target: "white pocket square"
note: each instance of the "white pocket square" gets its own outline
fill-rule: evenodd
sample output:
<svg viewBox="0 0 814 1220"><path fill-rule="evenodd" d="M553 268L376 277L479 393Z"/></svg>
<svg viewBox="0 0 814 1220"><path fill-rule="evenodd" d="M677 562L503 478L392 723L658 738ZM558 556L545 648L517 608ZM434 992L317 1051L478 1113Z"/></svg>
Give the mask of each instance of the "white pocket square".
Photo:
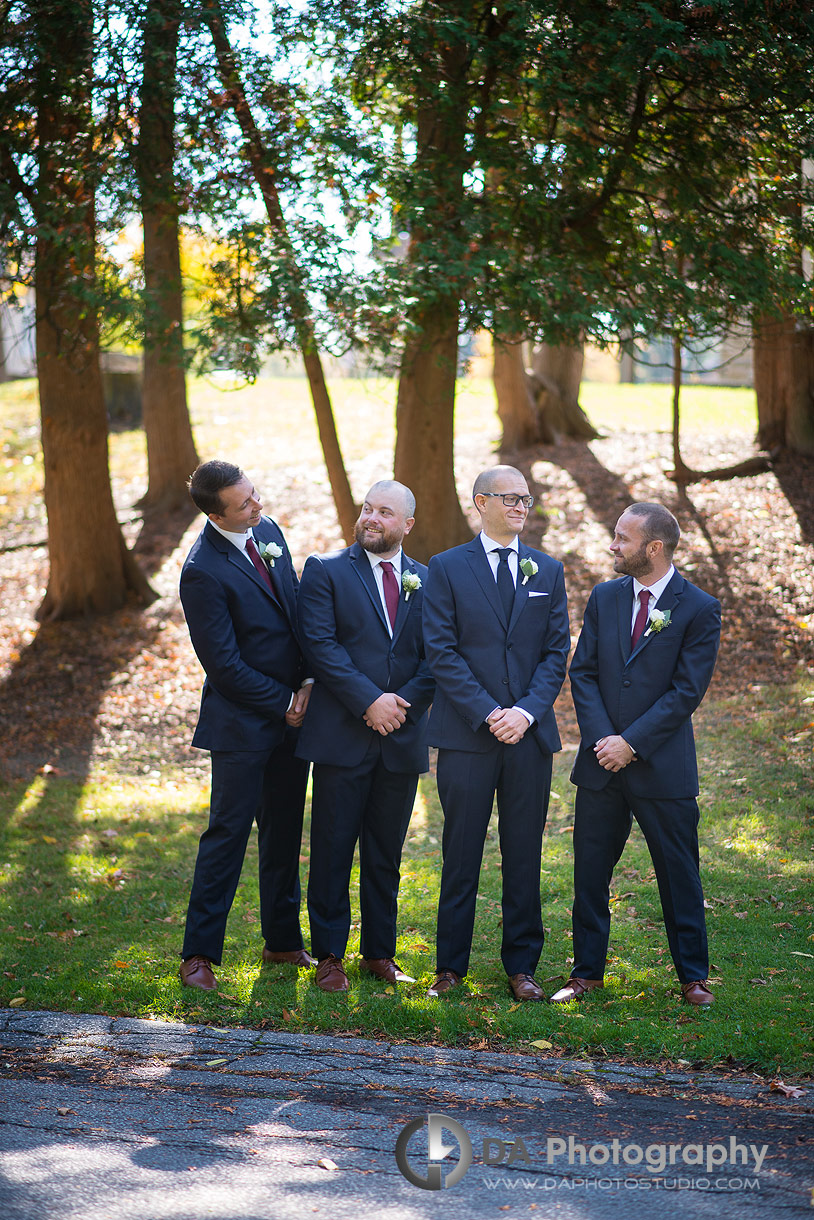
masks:
<svg viewBox="0 0 814 1220"><path fill-rule="evenodd" d="M550 595L549 593L545 592L541 592L529 591L528 595L529 598L538 597L546 597Z"/></svg>

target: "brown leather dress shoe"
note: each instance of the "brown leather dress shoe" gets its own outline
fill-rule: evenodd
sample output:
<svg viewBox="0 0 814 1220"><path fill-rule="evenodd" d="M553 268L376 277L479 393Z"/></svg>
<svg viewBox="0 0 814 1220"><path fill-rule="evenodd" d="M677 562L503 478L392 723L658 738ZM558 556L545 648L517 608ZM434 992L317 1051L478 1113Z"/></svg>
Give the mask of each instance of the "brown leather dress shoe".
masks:
<svg viewBox="0 0 814 1220"><path fill-rule="evenodd" d="M439 970L435 980L427 993L427 998L436 998L448 992L461 983L461 976L450 970Z"/></svg>
<svg viewBox="0 0 814 1220"><path fill-rule="evenodd" d="M531 974L521 973L509 976L509 984L516 1001L541 1001L545 998L542 989Z"/></svg>
<svg viewBox="0 0 814 1220"><path fill-rule="evenodd" d="M594 980L572 977L567 982L564 987L559 990L550 997L550 1003L565 1003L581 998L587 991L605 986L603 980Z"/></svg>
<svg viewBox="0 0 814 1220"><path fill-rule="evenodd" d="M316 959L311 956L304 948L291 951L273 951L264 947L262 953L262 962L267 963L289 963L301 967L309 967L316 964Z"/></svg>
<svg viewBox="0 0 814 1220"><path fill-rule="evenodd" d="M699 1006L711 1006L714 1002L714 996L706 985L706 980L700 980L687 983L681 985L681 990L684 1000L692 1005Z"/></svg>
<svg viewBox="0 0 814 1220"><path fill-rule="evenodd" d="M361 970L391 984L399 982L408 983L415 983L415 978L404 973L392 958L374 959L362 958L360 962Z"/></svg>
<svg viewBox="0 0 814 1220"><path fill-rule="evenodd" d="M209 991L217 989L217 983L212 968L212 960L200 955L195 955L183 961L178 971L183 985L197 988Z"/></svg>
<svg viewBox="0 0 814 1220"><path fill-rule="evenodd" d="M318 962L316 973L316 983L324 992L340 992L349 990L349 984L342 960L334 955L330 955Z"/></svg>

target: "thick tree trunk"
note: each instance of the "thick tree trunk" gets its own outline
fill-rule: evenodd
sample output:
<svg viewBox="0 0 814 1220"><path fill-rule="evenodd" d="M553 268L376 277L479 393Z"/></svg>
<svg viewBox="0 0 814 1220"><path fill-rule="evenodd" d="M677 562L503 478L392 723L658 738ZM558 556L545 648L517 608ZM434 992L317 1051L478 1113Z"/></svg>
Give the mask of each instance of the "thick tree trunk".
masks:
<svg viewBox="0 0 814 1220"><path fill-rule="evenodd" d="M397 433L394 470L396 478L411 488L417 499L416 522L409 539L410 554L421 562L427 562L431 556L473 536L461 511L454 475L454 408L458 347L458 302L447 301L422 315L419 335L406 346L402 359L397 400Z"/></svg>
<svg viewBox="0 0 814 1220"><path fill-rule="evenodd" d="M578 400L584 362L584 345L572 346L541 344L533 352L531 378L540 419L540 442L547 443L558 436L587 440L595 439L598 435L580 406Z"/></svg>
<svg viewBox="0 0 814 1220"><path fill-rule="evenodd" d="M247 100L227 33L222 11L218 0L204 0L204 16L214 42L220 75L228 98L246 143L246 154L261 192L271 227L279 239L282 255L288 266L292 286L289 296L289 309L298 331L300 346L311 394L322 448L341 531L349 544L353 541L358 509L354 502L341 451L332 408L316 343L314 327L305 293L302 287L302 276L295 260L278 194L271 151L264 145Z"/></svg>
<svg viewBox="0 0 814 1220"><path fill-rule="evenodd" d="M526 371L522 341L503 341L494 337L493 344L493 381L497 402L497 412L502 425L501 452L512 452L530 447L540 442L540 422L529 378Z"/></svg>
<svg viewBox="0 0 814 1220"><path fill-rule="evenodd" d="M411 330L401 360L397 405L397 435L395 453L395 477L410 487L417 500L416 523L410 535L410 553L421 561L472 536L458 499L454 467L454 417L460 295L453 287L441 292L421 288L425 295L410 312ZM430 32L417 85L416 176L428 185L422 211L434 221L432 231L421 225L413 225L406 265L424 271L444 261L446 242L454 250L459 242L465 156L464 134L466 129L468 48L464 38L436 41L437 32ZM435 275L426 277L434 286Z"/></svg>
<svg viewBox="0 0 814 1220"><path fill-rule="evenodd" d="M171 511L189 505L186 481L198 463L188 410L183 345L183 317L177 194L174 179L174 110L178 30L184 6L181 0L150 0L144 22L143 69L138 157L144 236L145 326L143 394L143 421L148 455L148 489L140 504L147 509Z"/></svg>
<svg viewBox="0 0 814 1220"><path fill-rule="evenodd" d="M814 454L814 329L799 327L793 318L764 317L758 320L753 331L754 382L757 400L758 420L758 442L763 448L772 449L778 446L809 455Z"/></svg>
<svg viewBox="0 0 814 1220"><path fill-rule="evenodd" d="M125 544L114 511L108 471L107 422L99 363L97 319L93 304L95 243L93 190L88 181L91 156L91 47L93 14L90 0L54 0L38 26L40 107L37 134L40 160L37 195L38 236L35 259L37 311L36 337L50 561L48 589L37 616L45 621L113 611L123 605L130 590L147 600L151 589Z"/></svg>

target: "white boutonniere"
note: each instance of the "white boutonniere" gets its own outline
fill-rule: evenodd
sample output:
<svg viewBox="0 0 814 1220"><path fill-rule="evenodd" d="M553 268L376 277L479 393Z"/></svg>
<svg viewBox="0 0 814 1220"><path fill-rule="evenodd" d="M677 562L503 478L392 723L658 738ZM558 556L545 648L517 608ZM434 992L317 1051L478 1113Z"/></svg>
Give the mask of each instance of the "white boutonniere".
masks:
<svg viewBox="0 0 814 1220"><path fill-rule="evenodd" d="M274 568L275 560L283 556L283 548L274 542L266 543L260 542L258 548L261 557L269 568Z"/></svg>
<svg viewBox="0 0 814 1220"><path fill-rule="evenodd" d="M525 585L529 579L537 574L538 570L538 565L531 559L526 557L519 561L519 567L523 574L522 585Z"/></svg>
<svg viewBox="0 0 814 1220"><path fill-rule="evenodd" d="M417 574L410 571L404 571L402 574L401 584L405 595L405 603L409 600L410 595L422 587L422 582L420 578Z"/></svg>
<svg viewBox="0 0 814 1220"><path fill-rule="evenodd" d="M671 617L671 610L662 611L654 608L649 611L648 621L649 625L644 634L645 638L652 633L658 633L670 625Z"/></svg>

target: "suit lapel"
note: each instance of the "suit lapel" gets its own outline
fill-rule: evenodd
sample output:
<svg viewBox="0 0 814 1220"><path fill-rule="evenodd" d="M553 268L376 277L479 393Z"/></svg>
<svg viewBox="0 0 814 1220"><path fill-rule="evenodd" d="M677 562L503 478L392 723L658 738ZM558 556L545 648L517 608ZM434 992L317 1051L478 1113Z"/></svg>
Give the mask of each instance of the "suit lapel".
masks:
<svg viewBox="0 0 814 1220"><path fill-rule="evenodd" d="M293 587L290 588L289 574L282 562L282 556L279 569L277 564L268 571L273 590L273 598L282 610L291 625L296 622L296 610L293 598ZM269 541L274 541L279 545L283 538L278 539L272 536L274 532L264 517L258 526L252 532L256 543L261 541L265 544ZM249 562L250 573L259 585L269 592L263 580L252 564ZM261 539L261 533L267 533L269 537Z"/></svg>
<svg viewBox="0 0 814 1220"><path fill-rule="evenodd" d="M390 634L385 616L385 612L370 562L364 549L358 543L354 543L350 549L349 558L351 566L367 591L375 611L386 631Z"/></svg>
<svg viewBox="0 0 814 1220"><path fill-rule="evenodd" d="M684 580L676 570L673 576L658 601L658 609L663 611L668 610L672 613L678 603L679 596L683 588ZM650 641L656 633L648 630L641 637L636 647L630 655L630 659L636 656ZM629 616L632 617L632 598L631 600Z"/></svg>
<svg viewBox="0 0 814 1220"><path fill-rule="evenodd" d="M633 582L631 577L624 577L619 583L617 598L617 627L619 644L623 663L627 663L631 655L630 647L632 632L631 621L632 623Z"/></svg>
<svg viewBox="0 0 814 1220"><path fill-rule="evenodd" d="M509 633L513 629L528 600L528 591L527 586L524 582L524 574L520 567L520 561L525 558L531 558L529 548L519 542L518 547L518 571L511 617L509 625Z"/></svg>
<svg viewBox="0 0 814 1220"><path fill-rule="evenodd" d="M479 534L466 548L466 557L479 584L484 593L487 601L505 630L509 627L506 619L497 589L497 584Z"/></svg>
<svg viewBox="0 0 814 1220"><path fill-rule="evenodd" d="M396 620L393 631L393 643L395 643L404 627L407 617L410 612L410 605L402 586L400 590ZM416 564L402 551L402 577L407 571L417 575ZM415 592L411 592L410 597L415 597Z"/></svg>

